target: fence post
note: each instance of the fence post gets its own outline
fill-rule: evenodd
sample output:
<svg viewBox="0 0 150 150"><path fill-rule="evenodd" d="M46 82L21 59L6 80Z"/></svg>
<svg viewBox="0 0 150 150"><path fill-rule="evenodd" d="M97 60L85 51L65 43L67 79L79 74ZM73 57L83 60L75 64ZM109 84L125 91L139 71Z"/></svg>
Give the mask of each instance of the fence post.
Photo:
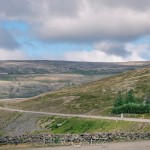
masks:
<svg viewBox="0 0 150 150"><path fill-rule="evenodd" d="M45 137L43 140L43 141L44 146L46 142L45 141Z"/></svg>

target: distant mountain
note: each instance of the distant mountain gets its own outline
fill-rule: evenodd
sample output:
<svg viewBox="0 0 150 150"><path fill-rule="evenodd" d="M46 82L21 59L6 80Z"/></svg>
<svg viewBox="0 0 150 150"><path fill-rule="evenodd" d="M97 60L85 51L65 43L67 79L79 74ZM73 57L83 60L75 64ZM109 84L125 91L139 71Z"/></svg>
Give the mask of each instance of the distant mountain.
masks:
<svg viewBox="0 0 150 150"><path fill-rule="evenodd" d="M59 61L53 61L40 60L36 61L0 61L0 74L4 74L5 73L11 75L17 74L21 75L34 74L39 74L60 73L71 73L87 75L100 75L113 74L122 72L126 70L130 70L146 66L150 66L150 62L138 62L118 63L112 63L92 62L79 62Z"/></svg>
<svg viewBox="0 0 150 150"><path fill-rule="evenodd" d="M31 97L44 93L64 88L69 87L77 86L84 83L88 83L106 77L111 76L115 74L121 73L128 70L132 70L142 68L146 66L150 66L150 62L139 62L117 63L101 63L83 62L79 62L57 61L50 61L38 60L36 61L0 61L0 99L6 98L24 98Z"/></svg>

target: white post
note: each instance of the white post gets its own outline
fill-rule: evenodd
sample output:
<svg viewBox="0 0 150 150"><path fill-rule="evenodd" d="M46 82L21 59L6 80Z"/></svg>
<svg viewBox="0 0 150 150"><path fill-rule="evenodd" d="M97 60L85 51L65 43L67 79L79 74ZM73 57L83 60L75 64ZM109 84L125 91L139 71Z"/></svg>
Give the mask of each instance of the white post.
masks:
<svg viewBox="0 0 150 150"><path fill-rule="evenodd" d="M124 113L121 113L121 117L122 121L124 117L123 114Z"/></svg>

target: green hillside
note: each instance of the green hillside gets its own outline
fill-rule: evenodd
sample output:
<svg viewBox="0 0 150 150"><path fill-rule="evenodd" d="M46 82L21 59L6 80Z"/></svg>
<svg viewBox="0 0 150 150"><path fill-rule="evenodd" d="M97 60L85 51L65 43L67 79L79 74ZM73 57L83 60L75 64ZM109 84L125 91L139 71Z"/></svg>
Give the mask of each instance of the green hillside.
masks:
<svg viewBox="0 0 150 150"><path fill-rule="evenodd" d="M61 134L72 133L70 134L79 133L88 133L105 132L142 132L146 132L150 130L150 123L129 122L125 121L120 121L97 119L92 119L74 118L65 118L55 117L45 116L47 117L42 117L37 123L41 128L41 130L40 131L36 131L36 133L46 133Z"/></svg>
<svg viewBox="0 0 150 150"><path fill-rule="evenodd" d="M110 113L112 106L113 108L114 100L119 90L123 93L125 93L131 89L135 90L134 91L135 96L136 96L140 97L142 102L146 94L146 93L150 87L150 67L149 67L142 69L138 70L130 71L117 75L107 78L91 83L87 84L74 88L67 89L56 91L58 92L53 92L30 99L22 102L12 103L10 104L11 106L19 108L28 110L45 111L53 112L70 113L81 113L79 114L85 113L89 114L88 113L97 115L102 114L106 114Z"/></svg>

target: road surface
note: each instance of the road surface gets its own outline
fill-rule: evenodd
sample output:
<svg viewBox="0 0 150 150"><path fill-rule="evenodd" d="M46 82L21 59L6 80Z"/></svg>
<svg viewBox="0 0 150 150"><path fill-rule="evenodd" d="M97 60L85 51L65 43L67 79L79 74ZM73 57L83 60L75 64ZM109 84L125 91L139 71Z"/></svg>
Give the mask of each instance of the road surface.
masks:
<svg viewBox="0 0 150 150"><path fill-rule="evenodd" d="M38 148L32 149L27 149L30 150L73 150L77 149L82 150L150 150L150 141L145 141L147 142L132 142L118 143L108 144L108 146L107 147L103 147L100 145L84 146L79 147L81 148L68 147L64 147L52 148L48 148L36 149Z"/></svg>
<svg viewBox="0 0 150 150"><path fill-rule="evenodd" d="M17 109L2 107L0 107L0 110L4 110L9 111L18 112L25 113L34 114L49 115L53 116L68 117L74 117L85 118L100 119L105 119L119 121L121 120L133 122L139 122L150 123L150 119L146 119L132 118L123 118L115 117L99 116L86 115L74 114L68 114L58 113L44 112L36 111L32 111Z"/></svg>
<svg viewBox="0 0 150 150"><path fill-rule="evenodd" d="M0 99L0 102L13 101L18 101L19 99L19 101L28 99L26 98L13 98L9 99Z"/></svg>
<svg viewBox="0 0 150 150"><path fill-rule="evenodd" d="M140 141L136 142L130 142L114 143L109 143L108 146L104 146L106 147L99 145L88 145L82 146L78 148L74 148L73 146L69 146L53 147L45 147L37 148L39 147L35 148L18 148L14 146L8 147L10 148L5 147L1 147L1 150L9 150L7 149L12 150L77 150L75 149L82 150L150 150L150 141Z"/></svg>

